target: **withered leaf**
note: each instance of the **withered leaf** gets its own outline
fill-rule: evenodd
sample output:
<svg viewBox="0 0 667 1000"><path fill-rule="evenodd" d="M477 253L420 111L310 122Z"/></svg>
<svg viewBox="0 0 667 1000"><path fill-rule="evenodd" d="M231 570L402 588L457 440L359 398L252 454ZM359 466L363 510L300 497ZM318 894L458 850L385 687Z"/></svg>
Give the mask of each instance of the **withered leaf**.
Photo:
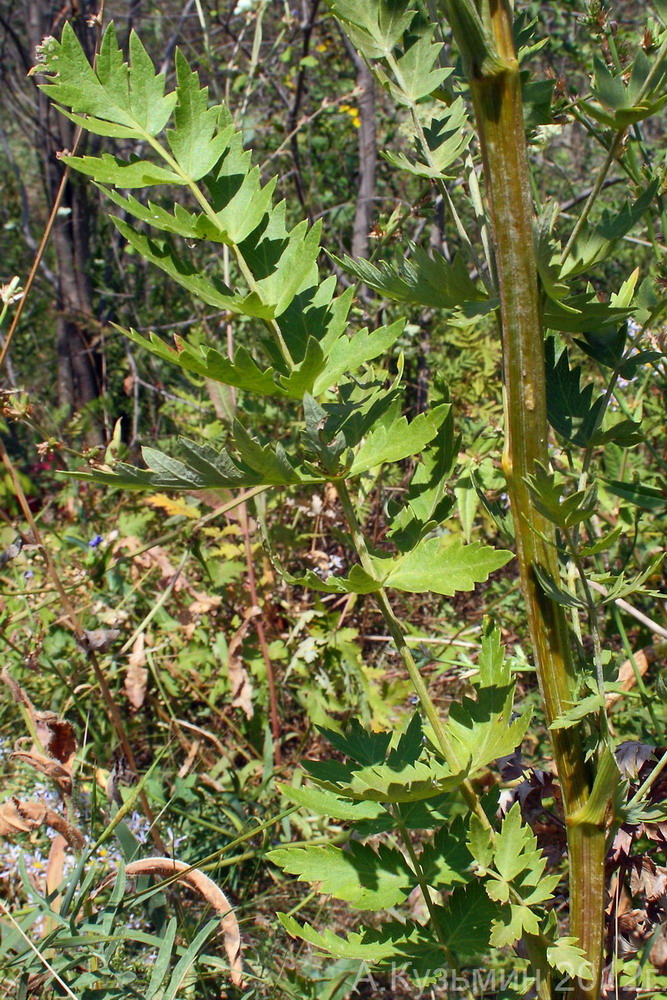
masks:
<svg viewBox="0 0 667 1000"><path fill-rule="evenodd" d="M656 658L656 653L653 647L647 647L634 653L634 662L628 658L620 667L617 682L623 691L630 691L637 683L636 667L640 677L646 673L650 665ZM608 709L624 696L622 692L616 691L606 693L606 701Z"/></svg>
<svg viewBox="0 0 667 1000"><path fill-rule="evenodd" d="M17 800L9 799L0 805L0 836L11 838L18 833L29 832L41 824L32 822L26 817L21 816L16 805Z"/></svg>
<svg viewBox="0 0 667 1000"><path fill-rule="evenodd" d="M0 553L0 570L7 564L19 555L23 546L23 539L19 536Z"/></svg>
<svg viewBox="0 0 667 1000"><path fill-rule="evenodd" d="M648 902L653 902L667 893L667 868L657 866L653 860L646 854L629 859L630 865L630 883L633 894L643 893Z"/></svg>
<svg viewBox="0 0 667 1000"><path fill-rule="evenodd" d="M663 975L667 973L667 923L664 923L661 928L651 950L649 958L651 962Z"/></svg>
<svg viewBox="0 0 667 1000"><path fill-rule="evenodd" d="M54 717L45 722L49 735L48 739L44 744L47 751L51 756L70 769L73 758L78 748L78 742L73 726L65 720Z"/></svg>
<svg viewBox="0 0 667 1000"><path fill-rule="evenodd" d="M146 667L145 642L145 633L141 632L137 637L128 658L128 666L124 681L124 691L133 709L138 710L143 706L147 689L148 671Z"/></svg>
<svg viewBox="0 0 667 1000"><path fill-rule="evenodd" d="M253 718L254 710L252 702L252 687L250 678L244 666L240 652L241 646L253 618L261 614L261 608L252 605L244 614L244 622L231 638L228 649L228 673L232 696L232 707L239 707L244 711L248 719Z"/></svg>
<svg viewBox="0 0 667 1000"><path fill-rule="evenodd" d="M19 759L30 765L50 779L55 781L60 787L64 795L68 796L72 795L72 776L71 771L55 760L33 751L24 751L16 750L10 755L10 759Z"/></svg>
<svg viewBox="0 0 667 1000"><path fill-rule="evenodd" d="M0 805L0 836L14 838L16 834L30 832L42 826L52 829L62 836L71 847L78 851L82 850L85 845L85 839L82 833L61 815L43 803L34 801L22 802L17 798L13 797Z"/></svg>
<svg viewBox="0 0 667 1000"><path fill-rule="evenodd" d="M129 878L145 875L152 875L171 880L184 882L200 894L204 899L220 916L220 925L225 949L229 962L232 983L241 989L243 985L243 973L241 951L241 941L238 923L230 902L216 883L203 872L179 860L162 857L152 857L127 863L124 874ZM105 879L93 894L93 898L103 889L112 884L116 877L115 872Z"/></svg>
<svg viewBox="0 0 667 1000"><path fill-rule="evenodd" d="M636 780L642 767L654 754L656 747L639 741L623 741L615 750L616 761L620 771L625 777Z"/></svg>
<svg viewBox="0 0 667 1000"><path fill-rule="evenodd" d="M86 651L90 651L103 653L108 651L121 634L119 629L100 629L91 630L84 630L84 638L80 643Z"/></svg>

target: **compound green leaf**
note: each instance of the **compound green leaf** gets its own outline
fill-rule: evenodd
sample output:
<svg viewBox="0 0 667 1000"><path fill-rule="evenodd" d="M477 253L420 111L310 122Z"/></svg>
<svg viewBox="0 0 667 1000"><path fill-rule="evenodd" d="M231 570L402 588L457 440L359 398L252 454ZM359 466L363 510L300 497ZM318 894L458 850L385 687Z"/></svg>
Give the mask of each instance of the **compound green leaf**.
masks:
<svg viewBox="0 0 667 1000"><path fill-rule="evenodd" d="M271 211L272 198L278 178L272 179L262 188L259 168L251 166L251 153L243 148L242 133L233 129L229 137L228 146L216 167L205 179L220 232L225 234L225 241L233 245L241 245L264 222Z"/></svg>
<svg viewBox="0 0 667 1000"><path fill-rule="evenodd" d="M488 947L492 920L497 916L498 908L488 897L480 883L474 882L469 885L456 887L449 897L446 907L436 907L436 918L446 946L460 957L471 957L484 953Z"/></svg>
<svg viewBox="0 0 667 1000"><path fill-rule="evenodd" d="M402 103L410 106L431 95L454 71L450 68L434 68L444 44L433 40L437 25L433 24L422 28L418 37L396 61L397 69L395 73L396 84L390 88L392 93Z"/></svg>
<svg viewBox="0 0 667 1000"><path fill-rule="evenodd" d="M592 970L583 950L578 946L576 937L564 936L557 939L554 943L547 947L547 959L550 966L565 975L586 980L592 979Z"/></svg>
<svg viewBox="0 0 667 1000"><path fill-rule="evenodd" d="M411 256L396 268L384 261L378 266L362 258L355 260L346 256L340 258L332 257L344 270L385 297L394 301L440 309L452 309L467 302L486 300L486 295L471 279L462 257L458 254L450 264L441 253L430 254L420 248L413 247Z"/></svg>
<svg viewBox="0 0 667 1000"><path fill-rule="evenodd" d="M168 240L153 239L135 230L121 219L112 216L113 222L124 237L143 257L163 270L174 280L207 304L219 309L227 309L236 313L246 313L246 303L238 297L219 279L205 277L194 264L180 256ZM258 309L250 315L265 315L266 310Z"/></svg>
<svg viewBox="0 0 667 1000"><path fill-rule="evenodd" d="M473 859L466 843L465 823L460 816L450 826L441 827L436 834L433 841L425 845L420 855L419 860L426 882L435 889L448 889L455 885L468 883L473 877L471 869Z"/></svg>
<svg viewBox="0 0 667 1000"><path fill-rule="evenodd" d="M573 704L571 708L553 720L549 726L551 730L572 728L576 726L586 717L593 714L597 714L605 709L606 702L604 695L598 694L592 694L585 697Z"/></svg>
<svg viewBox="0 0 667 1000"><path fill-rule="evenodd" d="M200 88L198 75L191 70L181 51L177 49L176 56L177 85L176 90L177 103L174 112L174 128L167 130L167 137L172 152L180 167L191 180L197 181L211 170L227 147L233 127L216 134L218 121L218 108L208 106L208 87Z"/></svg>
<svg viewBox="0 0 667 1000"><path fill-rule="evenodd" d="M387 932L385 937L375 929L364 928L360 933L350 933L347 938L343 938L328 930L321 932L317 931L308 924L301 924L288 914L278 913L278 918L285 929L292 937L303 940L321 950L336 957L354 959L370 962L378 962L396 955L397 945Z"/></svg>
<svg viewBox="0 0 667 1000"><path fill-rule="evenodd" d="M262 370L243 346L237 348L232 362L215 349L204 346L195 348L179 337L175 336L176 350L152 333L145 337L135 331L116 327L135 343L155 355L176 365L183 370L192 372L208 379L265 396L286 397L288 392L276 383L274 369Z"/></svg>
<svg viewBox="0 0 667 1000"><path fill-rule="evenodd" d="M526 478L534 504L539 512L551 522L562 529L569 529L590 518L597 509L597 490L595 486L587 491L579 491L566 495L564 483L560 481L556 473L546 470L540 463L536 463L536 473Z"/></svg>
<svg viewBox="0 0 667 1000"><path fill-rule="evenodd" d="M500 948L512 945L522 937L524 933L534 935L539 933L539 921L537 916L527 907L520 904L510 903L502 907L501 912L493 922L490 943L495 947Z"/></svg>
<svg viewBox="0 0 667 1000"><path fill-rule="evenodd" d="M410 424L404 415L389 424L382 424L371 431L358 450L347 475L353 477L387 462L396 462L420 452L427 443L433 439L450 411L450 404L439 404L426 413L419 414Z"/></svg>
<svg viewBox="0 0 667 1000"><path fill-rule="evenodd" d="M629 483L611 480L604 480L606 490L616 496L646 511L659 511L667 508L667 489L637 482Z"/></svg>
<svg viewBox="0 0 667 1000"><path fill-rule="evenodd" d="M400 852L381 844L378 851L356 841L351 841L346 849L341 849L331 845L307 847L287 847L268 852L267 859L304 882L317 885L320 891L350 903L360 910L375 910L386 909L403 902L416 883L415 877Z"/></svg>
<svg viewBox="0 0 667 1000"><path fill-rule="evenodd" d="M366 800L382 802L413 802L434 798L444 792L457 788L466 777L467 772L465 768L453 774L447 765L435 759L429 759L393 766L387 763L360 768L347 765L336 766L335 775L328 766L320 767L317 762L306 762L304 766L319 785L340 795L355 800ZM336 778L328 781L327 775Z"/></svg>
<svg viewBox="0 0 667 1000"><path fill-rule="evenodd" d="M83 156L85 157L67 156L62 157L62 161L74 169L91 177L97 182L103 184L112 184L123 189L141 188L154 185L171 184L183 184L185 180L173 171L139 158L129 161L105 153L99 157Z"/></svg>
<svg viewBox="0 0 667 1000"><path fill-rule="evenodd" d="M357 719L353 718L349 725L343 733L339 733L334 730L318 727L321 734L338 750L353 761L361 765L374 765L384 763L392 737L391 732L377 732L364 728ZM421 750L421 745L417 754L409 758L411 763L419 757ZM419 717L416 713L412 721L417 720L416 724L419 725Z"/></svg>
<svg viewBox="0 0 667 1000"><path fill-rule="evenodd" d="M403 3L387 2L383 0L364 0L363 4L355 0L327 0L328 5L336 17L342 22L354 45L358 47L368 59L379 58L391 54L395 46L400 43L416 12Z"/></svg>
<svg viewBox="0 0 667 1000"><path fill-rule="evenodd" d="M159 230L178 235L190 240L206 239L217 242L224 242L223 235L205 215L190 212L178 203L174 204L174 211L170 212L158 204L150 200L144 205L131 195L125 197L117 192L100 186L100 189L107 198L127 213Z"/></svg>
<svg viewBox="0 0 667 1000"><path fill-rule="evenodd" d="M363 364L388 351L397 341L405 327L405 321L401 319L389 325L380 327L370 332L365 328L351 337L343 336L338 339L329 352L324 370L317 376L312 389L312 395L318 396L336 384L345 373L355 371Z"/></svg>
<svg viewBox="0 0 667 1000"><path fill-rule="evenodd" d="M290 786L280 783L278 786L287 799L319 816L324 816L349 822L357 822L365 820L375 820L388 815L381 803L371 802L358 802L342 798L331 792L318 788L299 786Z"/></svg>
<svg viewBox="0 0 667 1000"><path fill-rule="evenodd" d="M557 358L555 337L546 337L547 414L550 424L561 436L572 443L585 447L596 427L600 409L603 404L603 398L596 390L592 383L580 387L581 371L580 366L570 367L568 350L563 348Z"/></svg>
<svg viewBox="0 0 667 1000"><path fill-rule="evenodd" d="M432 119L430 126L424 130L426 141L430 151L429 162L413 159L402 153L397 154L385 152L383 157L397 167L422 178L436 180L449 177L447 170L466 152L472 133L467 130L467 117L463 100L459 97L448 107L442 110L441 117Z"/></svg>
<svg viewBox="0 0 667 1000"><path fill-rule="evenodd" d="M500 634L497 628L489 626L483 635L479 661L479 678L476 684L477 698L464 697L461 702L451 704L448 724L448 732L458 751L459 763L469 762L470 772L474 773L497 758L512 753L521 742L530 723L530 710L524 711L521 716L513 720L514 685L500 641Z"/></svg>
<svg viewBox="0 0 667 1000"><path fill-rule="evenodd" d="M156 136L162 131L172 113L176 100L176 94L164 95L165 74L156 74L152 63L137 35L133 31L130 38L130 67L124 64L112 23L105 31L97 63L97 73L91 66L72 27L68 23L64 26L60 42L53 38L46 39L39 50L40 68L49 80L42 88L53 101L72 109L73 113L92 115L95 119L123 125L137 135Z"/></svg>
<svg viewBox="0 0 667 1000"><path fill-rule="evenodd" d="M310 570L301 576L294 576L288 572L278 563L281 574L287 582L294 586L298 586L326 593L353 593L366 594L379 591L382 587L382 582L371 576L359 565L354 565L347 576L330 576L323 578ZM326 481L326 477L322 476L321 482Z"/></svg>
<svg viewBox="0 0 667 1000"><path fill-rule="evenodd" d="M424 593L431 592L449 596L460 591L472 591L476 584L487 581L489 574L505 565L514 555L510 552L493 548L477 541L466 545L461 541L435 537L423 539L407 554L396 557L372 557L379 576L385 586L412 593Z"/></svg>

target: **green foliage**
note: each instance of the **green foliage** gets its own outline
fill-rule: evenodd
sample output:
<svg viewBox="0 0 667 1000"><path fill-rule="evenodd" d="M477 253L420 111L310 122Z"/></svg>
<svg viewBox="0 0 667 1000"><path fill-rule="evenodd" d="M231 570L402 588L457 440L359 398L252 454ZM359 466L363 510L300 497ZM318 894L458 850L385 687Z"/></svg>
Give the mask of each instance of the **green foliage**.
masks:
<svg viewBox="0 0 667 1000"><path fill-rule="evenodd" d="M471 773L483 768L497 758L509 755L520 745L530 723L530 710L525 709L522 715L512 721L515 684L511 677L510 666L504 656L498 629L488 627L483 636L478 662L479 676L476 682L476 699L465 698L451 706L448 727L460 761L468 761Z"/></svg>
<svg viewBox="0 0 667 1000"><path fill-rule="evenodd" d="M170 370L197 409L204 387L216 403L216 421L171 406L173 427L156 429L140 469L117 428L104 460L72 472L87 512L119 502L120 557L73 527L52 536L68 592L86 588L86 626L115 625L114 608L129 616L151 679L133 683L155 686L153 727L170 725L185 751L191 731L220 750L219 730L231 727L233 750L206 760L206 786L191 767L198 751L172 777L149 774L150 802L191 836L182 850L193 864L239 846L242 860L226 869L238 893L289 896L290 914L278 914L286 933L339 960L329 969L310 957L268 979L257 961L249 993L345 1000L360 962L407 970L423 984L475 961L521 963L507 950L523 937L534 973L586 977L588 957L572 935L560 935L552 903L565 868L539 848L531 808L499 810L496 772L515 767L512 794L534 798L537 779L519 753L537 703L530 747L534 761L565 745L585 750L594 800L603 761L612 758L606 685L616 661L602 648L618 597L645 604L658 591L665 494L662 455L664 372L660 297L651 277L642 283L626 238L648 218L644 242L663 267L661 177L639 131L623 132L664 106L664 31L629 60L610 30L594 66L592 96L560 102L553 80L530 80L529 60L549 51L529 15L514 24L538 211L535 246L540 301L534 335L545 338L548 419L561 447L521 479L542 522L515 523L519 557L531 532L547 540L563 568L531 566L540 602L567 608L576 641L577 692L561 692L565 712L546 721L526 667L532 639L497 570L515 576L511 552L494 547L507 522L506 481L513 454L498 462L501 392L495 315L507 290L497 283L494 226L478 186L479 151L467 109L469 88L515 70L498 57L483 3L449 0L442 7L464 45L453 69L431 6L391 0L329 0L329 5L397 112L382 172L393 166L391 201L408 206L377 224L372 260L347 257L342 226L333 261L357 283L338 294L335 277L319 276L321 225L297 220L245 147L250 136L285 130L256 127L246 100L238 127L177 49L173 92L133 32L126 63L112 25L91 65L71 26L40 48L46 93L76 126L120 146L62 160L95 183L119 214L112 218L132 268L139 256L233 327L234 351L220 347L205 312L188 339L175 334L174 347L153 332L138 308L123 336L162 373ZM195 960L213 976L220 966L209 952L213 924L185 927L153 913L149 932L129 930L124 910L122 866L111 900L90 918L84 869L47 898L22 877L31 919L48 920L43 946L66 978L76 966L82 997L136 995L165 1000L193 990ZM544 164L544 149L574 109L602 148L598 192L612 164L630 176L628 192L598 212L589 198L568 241L565 187ZM48 666L83 721L91 667L66 630L17 575L25 557L12 534L0 562L15 590L10 613L37 617L36 660L10 646L31 668ZM235 489L263 490L252 510L268 535L280 580L254 550L247 508L221 528L212 523ZM572 813L565 790L540 800L539 829L544 842L583 821ZM291 905L302 884L375 916L366 927L336 908L325 931L308 895ZM23 993L41 962L14 931L2 940L10 969L21 968ZM148 496L149 513L94 491L97 484L131 490L182 491L185 497ZM304 75L324 53L295 60L286 49L281 92L303 94ZM501 609L511 651L506 657L498 627L477 624L482 591ZM650 691L637 670L633 698L650 733L655 723ZM288 741L299 758L313 730L316 758L285 780ZM140 943L156 951L150 974L120 964ZM273 9L256 7L252 77ZM126 647L103 660L101 675L116 685L125 669ZM106 717L92 739L101 755L116 738ZM244 578L266 612L255 636ZM178 569L160 547L159 518L182 559ZM265 858L279 870L245 879L245 861ZM134 554L156 549L156 562L138 563L151 585L129 571ZM378 606L393 644L387 651L369 618ZM330 190L314 216L336 225ZM123 820L116 831L127 853L138 847ZM447 718L425 681L446 687ZM426 225L434 227L428 252L413 237ZM422 707L405 721L411 683ZM331 124L337 111L327 95L319 110ZM624 814L617 787L609 829ZM622 708L614 719L622 731L635 723ZM446 371L452 392L424 371ZM650 452L663 472L645 477ZM414 404L415 381L430 397ZM83 676L68 680L76 656ZM585 615L592 642L581 641ZM437 191L444 218L432 209Z"/></svg>
<svg viewBox="0 0 667 1000"><path fill-rule="evenodd" d="M474 816L471 822L471 832L468 846L475 860L479 874L489 876L484 886L490 899L503 905L500 914L493 920L491 942L498 947L511 944L525 933L538 934L541 926L533 907L551 899L559 879L558 875L545 876L546 859L541 851L537 849L537 841L533 832L522 822L520 806L517 802L504 819L491 849L488 844L488 838Z"/></svg>
<svg viewBox="0 0 667 1000"><path fill-rule="evenodd" d="M403 902L416 883L413 875L400 852L381 845L377 853L372 847L351 841L348 849L343 850L332 846L280 849L269 852L268 859L289 873L298 875L299 881L316 882L323 892L350 903L360 910L376 910L389 908Z"/></svg>

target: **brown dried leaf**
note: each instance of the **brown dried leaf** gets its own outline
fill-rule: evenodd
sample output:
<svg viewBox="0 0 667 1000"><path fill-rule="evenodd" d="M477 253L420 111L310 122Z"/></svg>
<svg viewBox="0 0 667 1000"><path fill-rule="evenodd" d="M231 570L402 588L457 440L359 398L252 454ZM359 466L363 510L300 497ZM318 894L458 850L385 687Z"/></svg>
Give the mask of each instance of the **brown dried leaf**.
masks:
<svg viewBox="0 0 667 1000"><path fill-rule="evenodd" d="M216 609L222 604L222 598L216 595L214 596L197 591L192 591L194 598L193 602L188 607L188 611L190 615L195 616L206 614L212 610Z"/></svg>
<svg viewBox="0 0 667 1000"><path fill-rule="evenodd" d="M617 918L618 933L616 937L616 947L620 954L627 955L635 954L642 946L649 934L650 924L646 912L640 909L633 909L620 914Z"/></svg>
<svg viewBox="0 0 667 1000"><path fill-rule="evenodd" d="M220 507L232 500L232 494L230 490L222 488L220 489L215 489L197 490L189 491L194 497L213 509ZM227 514L228 518L238 519L238 514L233 507Z"/></svg>
<svg viewBox="0 0 667 1000"><path fill-rule="evenodd" d="M36 723L36 714L33 704L24 690L11 676L5 666L2 671L1 678L8 688L11 696L14 701L25 706L33 723Z"/></svg>
<svg viewBox="0 0 667 1000"><path fill-rule="evenodd" d="M18 759L22 760L59 785L64 795L71 796L72 792L72 772L56 761L34 751L24 751L16 750L10 755L10 759Z"/></svg>
<svg viewBox="0 0 667 1000"><path fill-rule="evenodd" d="M642 855L630 859L630 878L631 890L633 894L642 893L649 902L654 902L667 893L667 868L660 867L647 855Z"/></svg>
<svg viewBox="0 0 667 1000"><path fill-rule="evenodd" d="M0 805L0 836L13 837L18 833L30 832L40 827L45 826L54 830L63 837L68 844L77 851L81 851L85 845L85 839L82 833L62 816L54 810L42 803L33 801L23 802L14 797Z"/></svg>
<svg viewBox="0 0 667 1000"><path fill-rule="evenodd" d="M115 628L109 629L100 628L93 630L84 630L84 639L79 642L86 651L90 651L104 653L108 651L121 634L120 630Z"/></svg>
<svg viewBox="0 0 667 1000"><path fill-rule="evenodd" d="M662 975L667 974L667 924L663 924L654 943L649 956L650 961L658 970Z"/></svg>
<svg viewBox="0 0 667 1000"><path fill-rule="evenodd" d="M49 711L37 711L23 688L3 668L2 679L7 686L14 701L23 704L26 708L41 747L34 746L27 753L18 749L21 740L17 741L17 748L15 756L19 756L44 773L58 780L71 772L75 755L78 748L78 741L73 726L66 720L60 719L56 713ZM46 751L54 761L58 761L64 767L53 766L54 770L49 774L51 763L41 750ZM71 778L69 780L71 790Z"/></svg>
<svg viewBox="0 0 667 1000"><path fill-rule="evenodd" d="M145 634L140 632L133 645L132 650L128 658L128 667L124 681L124 691L133 709L138 710L144 705L148 678L148 670L145 666L146 662L145 647Z"/></svg>
<svg viewBox="0 0 667 1000"><path fill-rule="evenodd" d="M228 673L232 694L232 707L239 707L244 711L248 720L253 717L254 711L252 700L252 685L248 674L244 667L240 652L241 646L253 618L261 614L261 608L252 605L244 614L244 620L242 624L230 640L228 650Z"/></svg>
<svg viewBox="0 0 667 1000"><path fill-rule="evenodd" d="M48 894L54 892L62 882L63 878L66 855L67 839L61 834L57 834L51 844L47 863L46 876L46 886Z"/></svg>
<svg viewBox="0 0 667 1000"><path fill-rule="evenodd" d="M0 836L9 838L13 837L18 833L23 833L32 831L40 823L33 823L20 814L16 804L17 800L9 799L0 805Z"/></svg>
<svg viewBox="0 0 667 1000"><path fill-rule="evenodd" d="M15 541L5 548L0 554L0 570L8 563L14 559L20 554L23 544L23 540L20 536L15 539Z"/></svg>
<svg viewBox="0 0 667 1000"><path fill-rule="evenodd" d="M238 923L229 901L217 884L204 873L179 860L162 857L152 857L127 863L125 871L128 878L145 875L155 875L169 880L184 882L200 894L204 899L221 917L220 924L225 949L229 962L232 983L239 988L243 988L243 976L240 933ZM117 875L112 872L93 893L93 898L101 891L113 883Z"/></svg>
<svg viewBox="0 0 667 1000"><path fill-rule="evenodd" d="M43 721L48 734L47 739L42 741L45 748L49 755L60 762L68 771L72 770L73 761L78 747L78 741L73 726L65 720L59 718L54 715Z"/></svg>
<svg viewBox="0 0 667 1000"><path fill-rule="evenodd" d="M161 582L170 582L175 575L177 571L171 562L165 549L159 546L155 546L143 552L137 551L143 548L144 543L135 536L128 536L123 539L119 546L127 549L130 555L137 554L133 556L134 564L144 569L159 568ZM172 587L175 592L187 587L187 580L181 572Z"/></svg>
<svg viewBox="0 0 667 1000"><path fill-rule="evenodd" d="M623 663L619 669L618 681L617 682L623 691L630 691L635 685L637 680L632 661L628 659ZM634 653L634 658L639 674L643 677L647 671L650 664L655 660L656 656L655 650L651 646ZM607 710L623 697L622 692L609 692L606 696Z"/></svg>
<svg viewBox="0 0 667 1000"><path fill-rule="evenodd" d="M617 746L615 752L616 762L622 775L632 780L636 780L645 763L652 758L655 760L656 746L638 741L630 740L621 743Z"/></svg>

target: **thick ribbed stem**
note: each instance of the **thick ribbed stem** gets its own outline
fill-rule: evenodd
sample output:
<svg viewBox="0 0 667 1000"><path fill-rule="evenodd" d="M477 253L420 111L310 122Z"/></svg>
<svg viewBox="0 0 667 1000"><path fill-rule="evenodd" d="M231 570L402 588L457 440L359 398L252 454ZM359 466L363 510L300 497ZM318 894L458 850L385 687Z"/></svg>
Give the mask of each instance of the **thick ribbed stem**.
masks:
<svg viewBox="0 0 667 1000"><path fill-rule="evenodd" d="M493 44L497 59L480 61L478 52L467 45L466 33L458 32L456 18L451 19L469 76L493 228L499 290L504 372L506 439L503 461L516 535L518 561L536 667L548 722L565 712L576 698L576 681L564 609L550 600L541 587L535 571L539 567L556 580L559 575L553 526L536 510L525 478L534 472L536 461L548 467L544 339L540 293L533 243L533 214L526 149L519 70L513 46L511 5L503 0L482 0L481 20L486 28L486 45ZM576 816L589 799L590 781L576 728L552 731L553 752L560 780L568 829L571 927L595 973L591 983L575 979L573 998L591 1000L599 995L603 947L605 824ZM458 0L449 0L450 13Z"/></svg>

